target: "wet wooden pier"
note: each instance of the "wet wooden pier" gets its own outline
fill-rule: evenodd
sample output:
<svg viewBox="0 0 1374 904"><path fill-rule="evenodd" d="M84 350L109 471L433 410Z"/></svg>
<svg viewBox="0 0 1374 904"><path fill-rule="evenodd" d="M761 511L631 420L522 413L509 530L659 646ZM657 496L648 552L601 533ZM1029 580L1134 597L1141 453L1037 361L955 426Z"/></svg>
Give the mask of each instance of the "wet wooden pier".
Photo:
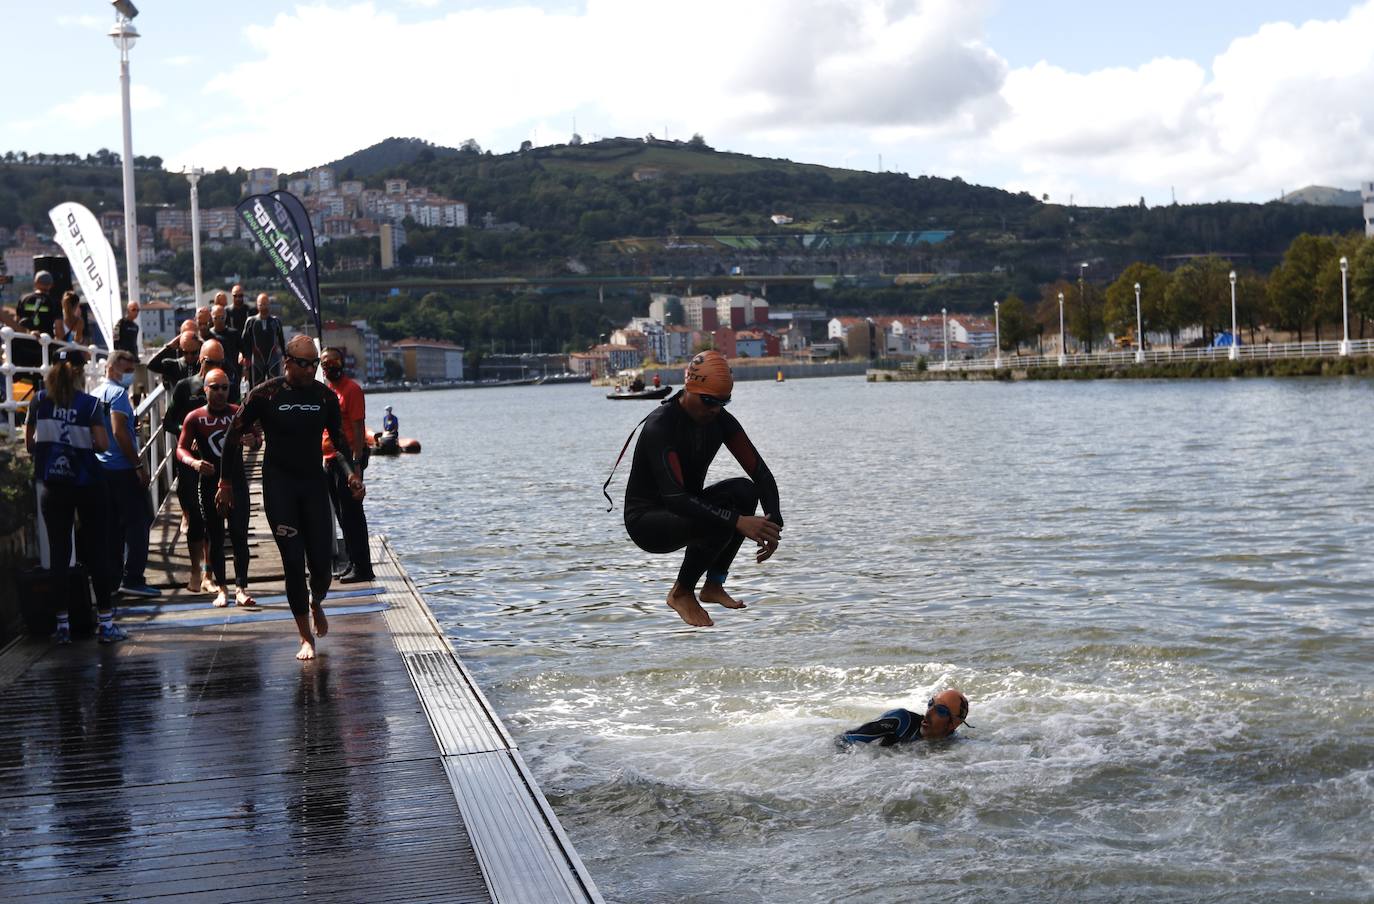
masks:
<svg viewBox="0 0 1374 904"><path fill-rule="evenodd" d="M133 638L107 647L87 638L62 648L34 639L16 641L0 653L0 901L273 901L314 896L333 901L403 902L599 902L600 896L505 729L447 640L385 539L373 538L375 583L335 586L326 606L331 626L313 663L293 659L298 642L254 480L252 591L261 604L256 610L211 607L209 596L185 591L186 563L175 497L168 500L153 533L156 551L147 576L165 590L160 600L121 600L119 620Z"/></svg>

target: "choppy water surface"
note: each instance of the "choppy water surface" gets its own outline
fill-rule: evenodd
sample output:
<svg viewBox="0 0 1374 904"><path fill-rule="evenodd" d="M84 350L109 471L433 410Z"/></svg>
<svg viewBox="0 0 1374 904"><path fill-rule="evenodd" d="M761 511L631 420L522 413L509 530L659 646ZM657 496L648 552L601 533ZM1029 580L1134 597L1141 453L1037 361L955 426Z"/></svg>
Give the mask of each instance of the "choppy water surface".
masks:
<svg viewBox="0 0 1374 904"><path fill-rule="evenodd" d="M742 552L730 584L751 608L713 611L718 628L689 630L662 604L678 559L645 555L625 539L619 508L607 513L598 489L626 434L651 403L611 403L587 385L368 397L374 421L388 401L426 451L369 469L371 525L390 534L412 574L513 733L608 902L902 902L933 894L948 901L1374 901L1374 477L1374 382L1338 380L869 385L856 378L739 384L733 408L779 479L787 527L778 557L760 568ZM953 683L971 696L973 729L952 745L840 752L835 733ZM738 473L726 453L712 474Z"/></svg>

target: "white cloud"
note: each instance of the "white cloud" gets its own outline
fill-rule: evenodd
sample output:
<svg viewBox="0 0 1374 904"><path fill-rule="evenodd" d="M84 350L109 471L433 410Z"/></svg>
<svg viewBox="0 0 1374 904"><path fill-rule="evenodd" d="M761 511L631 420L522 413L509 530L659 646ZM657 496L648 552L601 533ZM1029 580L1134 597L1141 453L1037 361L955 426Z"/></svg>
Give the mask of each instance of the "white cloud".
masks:
<svg viewBox="0 0 1374 904"><path fill-rule="evenodd" d="M175 55L164 59L163 63L169 66L180 67L190 65L198 61L198 57L191 55Z"/></svg>
<svg viewBox="0 0 1374 904"><path fill-rule="evenodd" d="M100 17L92 15L61 15L56 18L57 25L64 27L76 27L106 31L112 26L113 20L108 17Z"/></svg>
<svg viewBox="0 0 1374 904"><path fill-rule="evenodd" d="M692 4L638 0L588 0L585 9L565 12L526 7L470 8L412 24L369 3L346 6L301 6L245 33L257 56L214 78L206 90L237 101L246 111L310 110L310 130L283 129L281 116L264 114L259 146L285 169L310 165L392 135L418 135L450 145L472 136L485 146L513 146L536 124L569 120L573 111L585 110L583 134L703 133L742 137L830 128L950 125L1000 115L997 92L1007 67L980 39L983 4L952 0L765 0L699 0Z"/></svg>
<svg viewBox="0 0 1374 904"><path fill-rule="evenodd" d="M122 107L121 97L118 92L103 93L85 93L58 104L41 118L15 121L6 124L6 128L20 134L81 134L92 126L120 119ZM130 90L130 106L133 113L160 109L166 105L166 97L156 89L140 84L132 84Z"/></svg>
<svg viewBox="0 0 1374 904"><path fill-rule="evenodd" d="M244 30L251 56L210 80L200 122L178 134L208 136L167 156L208 166L271 165L287 170L319 164L393 135L414 135L454 147L468 137L501 152L532 136L540 143L566 139L574 114L582 135L702 134L717 147L875 169L877 155L909 172L945 175L1091 203L1167 200L1172 185L1181 200L1227 197L1261 199L1312 182L1351 186L1374 175L1374 119L1368 99L1374 91L1374 0L1352 8L1342 21L1270 25L1237 39L1212 62L1162 57L1136 67L1077 72L1051 61L1013 70L982 37L992 0L694 0L594 0L550 8L488 4L403 18L372 4L322 0ZM233 124L234 142L207 137L222 130L211 117Z"/></svg>
<svg viewBox="0 0 1374 904"><path fill-rule="evenodd" d="M974 145L958 149L973 160L1016 160L1026 187L1054 191L1058 200L1075 186L1104 186L1098 196L1079 194L1084 203L1126 203L1147 186L1165 191L1176 185L1180 201L1231 197L1262 199L1314 182L1352 187L1374 170L1374 121L1369 101L1374 89L1374 1L1352 9L1344 20L1269 25L1236 40L1206 68L1189 60L1159 59L1133 69L1107 69L1080 75L1044 62L1010 72L1001 93L1011 114Z"/></svg>

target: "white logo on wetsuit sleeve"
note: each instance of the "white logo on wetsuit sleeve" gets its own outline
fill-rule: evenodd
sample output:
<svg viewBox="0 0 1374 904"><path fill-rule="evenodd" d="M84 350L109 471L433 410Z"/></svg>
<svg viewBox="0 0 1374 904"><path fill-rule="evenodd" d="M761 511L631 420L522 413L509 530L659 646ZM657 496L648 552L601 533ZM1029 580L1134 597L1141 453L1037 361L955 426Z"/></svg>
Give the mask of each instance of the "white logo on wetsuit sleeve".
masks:
<svg viewBox="0 0 1374 904"><path fill-rule="evenodd" d="M322 406L302 403L284 403L279 405L277 410L282 411L298 410L307 411L319 411Z"/></svg>

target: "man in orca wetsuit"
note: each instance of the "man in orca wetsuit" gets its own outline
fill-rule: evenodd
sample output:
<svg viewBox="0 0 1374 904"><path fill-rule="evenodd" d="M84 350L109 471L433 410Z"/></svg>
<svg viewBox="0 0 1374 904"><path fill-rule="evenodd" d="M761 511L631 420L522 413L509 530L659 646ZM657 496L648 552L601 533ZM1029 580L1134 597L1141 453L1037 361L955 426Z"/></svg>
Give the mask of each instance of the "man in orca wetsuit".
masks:
<svg viewBox="0 0 1374 904"><path fill-rule="evenodd" d="M840 746L876 742L883 747L916 740L938 740L950 737L962 725L966 725L969 703L967 697L957 689L950 688L940 692L930 699L924 716L902 708L885 712L877 719L843 733L836 740Z"/></svg>
<svg viewBox="0 0 1374 904"><path fill-rule="evenodd" d="M714 624L699 601L716 603L732 609L745 608L723 588L729 568L745 537L759 544L756 560L761 563L771 557L778 547L782 525L778 489L773 476L736 419L725 411L733 388L733 377L725 357L714 350L696 355L686 368L684 389L648 416L635 450L625 496L625 524L632 541L647 552L661 554L687 548L676 579L666 601L688 625L703 627ZM728 479L704 488L704 480L712 460L722 445L728 448L749 477ZM766 513L761 517L754 514L760 500ZM699 600L694 588L704 574Z"/></svg>
<svg viewBox="0 0 1374 904"><path fill-rule="evenodd" d="M284 358L285 376L267 380L249 394L233 421L223 447L226 470L240 466L242 433L261 423L267 444L262 472L264 508L283 562L288 599L302 643L295 658L305 660L315 658L315 635L324 636L329 628L322 604L331 584L333 531L328 480L321 463L320 446L322 432L327 430L336 454L336 466L346 471L346 485L359 501L366 494L363 482L354 469L350 443L343 431L339 403L333 391L313 378L320 361L313 339L299 334L288 343ZM232 483L221 479L214 503L223 509L233 505Z"/></svg>
<svg viewBox="0 0 1374 904"><path fill-rule="evenodd" d="M247 479L242 466L242 455L236 456L236 470L225 469L224 443L238 406L230 403L231 379L224 369L216 368L208 371L204 376L205 404L189 412L184 419L177 449L177 458L192 474L197 475L197 498L208 541L208 567L217 589L214 605L221 608L228 605L225 551L226 518L233 553L237 605L252 607L256 603L247 591L250 556L248 542L249 505ZM233 501L222 512L214 500L220 480L230 484ZM255 433L244 437L254 443L261 438Z"/></svg>

